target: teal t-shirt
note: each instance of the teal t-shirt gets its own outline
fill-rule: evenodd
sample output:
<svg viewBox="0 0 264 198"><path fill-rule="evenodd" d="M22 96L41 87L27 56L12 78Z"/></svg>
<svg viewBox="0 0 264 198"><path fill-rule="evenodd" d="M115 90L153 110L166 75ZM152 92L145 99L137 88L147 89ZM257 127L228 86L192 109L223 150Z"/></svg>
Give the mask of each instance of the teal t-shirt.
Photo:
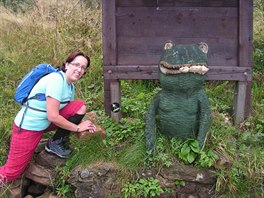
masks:
<svg viewBox="0 0 264 198"><path fill-rule="evenodd" d="M43 93L47 96L51 97L61 102L72 101L74 98L74 88L73 84L68 84L66 80L65 73L61 71L63 77L58 73L55 72L47 75L40 79L38 83L34 86L29 96L29 98L33 96L38 93ZM32 109L28 108L24 116L24 119L22 123L21 128L28 130L41 131L45 129L50 125L50 121L48 121L46 112L37 111ZM41 101L34 99L28 101L29 106L35 108L46 111L46 101ZM22 106L21 110L20 110L15 118L15 124L19 127L26 107ZM67 105L67 103L60 103L60 109Z"/></svg>

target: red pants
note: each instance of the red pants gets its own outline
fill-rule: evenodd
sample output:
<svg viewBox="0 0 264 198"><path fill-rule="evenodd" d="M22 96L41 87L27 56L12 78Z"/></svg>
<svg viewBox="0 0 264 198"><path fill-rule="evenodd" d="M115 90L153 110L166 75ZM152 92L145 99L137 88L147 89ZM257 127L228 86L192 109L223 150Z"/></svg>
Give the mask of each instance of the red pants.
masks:
<svg viewBox="0 0 264 198"><path fill-rule="evenodd" d="M38 144L42 137L44 132L48 132L56 129L57 127L56 125L52 124L46 129L42 131L34 131L26 130L21 128L18 134L18 127L14 124L11 138L10 149L6 163L6 164L0 167L0 185L1 183L1 179L5 177L5 182L11 181L19 177L23 172L26 168L32 157L36 148L37 148ZM60 110L60 115L67 119L71 116L75 115L80 108L85 104L84 101L79 100L75 100L66 105L63 109Z"/></svg>

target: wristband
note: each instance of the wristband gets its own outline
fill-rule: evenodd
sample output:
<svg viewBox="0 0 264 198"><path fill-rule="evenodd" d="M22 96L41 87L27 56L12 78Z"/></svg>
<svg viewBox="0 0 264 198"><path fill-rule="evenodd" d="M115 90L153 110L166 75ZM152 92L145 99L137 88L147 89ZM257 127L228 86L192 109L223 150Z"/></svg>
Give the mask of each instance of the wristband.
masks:
<svg viewBox="0 0 264 198"><path fill-rule="evenodd" d="M80 125L77 125L77 129L76 132L79 132L80 127L78 126Z"/></svg>

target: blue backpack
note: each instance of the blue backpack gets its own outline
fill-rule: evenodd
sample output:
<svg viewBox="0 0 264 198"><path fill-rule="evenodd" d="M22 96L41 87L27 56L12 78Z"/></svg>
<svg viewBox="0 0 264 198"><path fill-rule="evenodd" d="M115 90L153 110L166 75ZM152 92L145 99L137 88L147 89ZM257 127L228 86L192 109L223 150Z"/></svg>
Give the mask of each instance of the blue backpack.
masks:
<svg viewBox="0 0 264 198"><path fill-rule="evenodd" d="M39 64L24 76L20 83L18 84L15 95L14 96L14 100L21 105L24 105L28 100L35 99L42 101L46 101L45 94L41 93L39 93L32 97L28 98L29 95L35 84L43 77L53 72L58 72L62 77L63 79L63 75L59 72L59 70L48 64Z"/></svg>
<svg viewBox="0 0 264 198"><path fill-rule="evenodd" d="M28 97L31 91L37 82L43 77L53 72L58 72L62 77L64 79L63 75L59 72L59 70L55 68L48 64L39 64L24 76L20 83L18 84L15 95L14 96L15 101L21 105L27 106L23 114L21 122L19 126L19 128L18 132L19 134L24 118L25 114L28 108L32 109L37 111L46 112L45 110L41 110L36 108L30 107L27 102L32 99L40 100L41 101L45 101L46 99L45 94L43 93L39 93L29 98Z"/></svg>

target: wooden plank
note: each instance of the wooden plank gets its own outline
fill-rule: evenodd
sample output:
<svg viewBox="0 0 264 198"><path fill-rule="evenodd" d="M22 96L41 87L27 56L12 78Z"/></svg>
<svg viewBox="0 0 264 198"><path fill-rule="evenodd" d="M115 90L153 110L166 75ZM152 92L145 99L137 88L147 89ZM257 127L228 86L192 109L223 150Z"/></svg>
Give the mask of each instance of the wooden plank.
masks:
<svg viewBox="0 0 264 198"><path fill-rule="evenodd" d="M122 36L127 37L131 36L136 37L168 37L172 36L177 37L188 37L223 38L237 38L237 8L206 7L168 7L157 10L151 7L126 7L124 8L118 8L116 13L117 37Z"/></svg>
<svg viewBox="0 0 264 198"><path fill-rule="evenodd" d="M158 79L158 66L156 65L127 65L119 66L105 66L104 69L104 78L107 79ZM229 67L225 66L209 66L209 71L207 75L207 80L222 80L243 81L251 81L252 79L252 71L250 67L241 67L233 66Z"/></svg>
<svg viewBox="0 0 264 198"><path fill-rule="evenodd" d="M157 7L168 6L177 6L181 7L188 6L202 7L209 6L230 7L237 7L238 3L238 0L209 0L211 1L205 0L194 0L182 1L162 0L117 0L117 6L119 7L123 6L124 7L131 6L129 7L136 6L146 6L150 7L153 6Z"/></svg>
<svg viewBox="0 0 264 198"><path fill-rule="evenodd" d="M117 65L128 65L132 64L139 65L148 65L157 64L159 61L161 53L162 53L163 47L166 41L171 40L175 43L182 44L187 44L205 42L209 45L208 59L209 65L226 65L224 66L233 65L238 65L237 58L238 44L237 39L228 39L218 38L214 39L202 38L180 38L170 37L144 38L146 37L138 38L133 37L129 38L123 37L118 39L118 56Z"/></svg>

